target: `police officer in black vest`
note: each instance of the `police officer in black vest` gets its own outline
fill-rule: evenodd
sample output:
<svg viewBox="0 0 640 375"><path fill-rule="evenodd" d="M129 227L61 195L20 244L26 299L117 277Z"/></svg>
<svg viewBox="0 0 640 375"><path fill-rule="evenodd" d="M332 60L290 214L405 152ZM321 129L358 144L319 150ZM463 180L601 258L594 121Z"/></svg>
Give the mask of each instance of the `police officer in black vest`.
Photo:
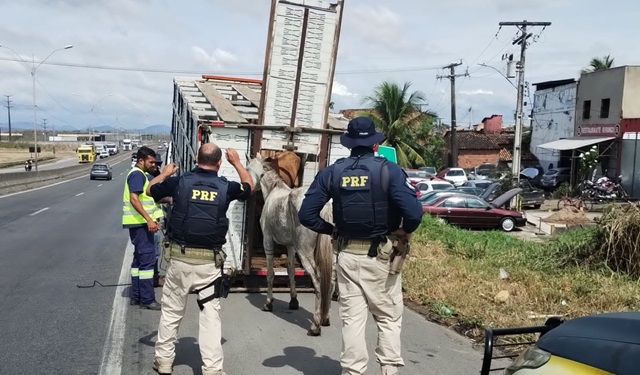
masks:
<svg viewBox="0 0 640 375"><path fill-rule="evenodd" d="M175 341L189 293L196 292L198 296L197 302L200 308L200 318L199 345L203 362L202 375L224 375L219 298L228 294L228 280L223 271L224 261L226 257L222 248L225 243L229 224L225 213L233 200L245 200L249 198L253 189L253 181L246 169L242 166L238 153L230 148L226 150L226 158L238 173L241 183L230 181L218 174L222 160L222 151L214 143L202 144L198 151L197 160L198 167L178 177L169 177L177 171L173 163L164 167L161 174L150 182L147 193L157 201L172 196L173 206L168 219L165 256L170 258L163 288L161 316L158 331L153 368L160 374L171 374L175 353Z"/></svg>
<svg viewBox="0 0 640 375"><path fill-rule="evenodd" d="M343 347L341 357L342 375L364 374L367 368L368 356L364 334L368 311L372 313L378 327L378 342L376 354L383 375L395 375L404 363L401 355L400 342L403 302L399 269L392 267L394 256L399 257L392 241L407 241L410 235L421 223L422 207L417 199L416 192L403 169L381 157L374 156L374 146L385 139L384 134L377 132L372 120L367 117L358 117L349 122L347 132L341 136L341 144L351 150L350 157L341 159L319 172L306 193L299 214L300 223L316 232L334 235L334 248L337 253L336 270L340 295L340 315L343 322ZM336 227L320 218L320 212L329 199L333 199L333 218Z"/></svg>

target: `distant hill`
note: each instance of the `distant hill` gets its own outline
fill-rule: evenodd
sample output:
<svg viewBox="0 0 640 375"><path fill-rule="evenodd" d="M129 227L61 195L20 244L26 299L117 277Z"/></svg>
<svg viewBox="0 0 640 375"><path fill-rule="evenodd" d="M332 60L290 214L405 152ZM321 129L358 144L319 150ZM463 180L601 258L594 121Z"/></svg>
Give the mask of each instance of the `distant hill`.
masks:
<svg viewBox="0 0 640 375"><path fill-rule="evenodd" d="M142 128L130 129L124 129L128 132L139 132L142 134L170 134L170 126L158 124L159 125L153 125ZM20 132L33 131L33 122L18 121L16 122L12 122L12 131ZM77 132L87 132L90 128L89 126L82 128L78 128L73 126L62 124L63 125L56 124L53 129L56 131ZM114 127L103 125L95 127L95 132L99 133L104 132L108 133L114 131ZM0 122L0 129L4 132L8 132L8 123L4 122ZM42 126L39 124L38 129L42 131ZM48 130L52 130L50 127Z"/></svg>
<svg viewBox="0 0 640 375"><path fill-rule="evenodd" d="M167 125L152 125L145 128L140 129L136 129L139 131L143 134L169 134L171 130L171 127Z"/></svg>

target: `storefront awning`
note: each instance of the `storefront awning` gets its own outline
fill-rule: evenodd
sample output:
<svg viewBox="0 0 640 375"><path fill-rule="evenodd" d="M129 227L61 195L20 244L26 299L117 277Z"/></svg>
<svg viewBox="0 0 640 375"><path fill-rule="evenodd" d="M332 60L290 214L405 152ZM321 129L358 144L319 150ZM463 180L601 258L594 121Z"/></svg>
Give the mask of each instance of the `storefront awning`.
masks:
<svg viewBox="0 0 640 375"><path fill-rule="evenodd" d="M612 136L613 137L574 137L558 140L551 142L539 145L537 147L548 149L561 150L571 150L611 140L617 138Z"/></svg>

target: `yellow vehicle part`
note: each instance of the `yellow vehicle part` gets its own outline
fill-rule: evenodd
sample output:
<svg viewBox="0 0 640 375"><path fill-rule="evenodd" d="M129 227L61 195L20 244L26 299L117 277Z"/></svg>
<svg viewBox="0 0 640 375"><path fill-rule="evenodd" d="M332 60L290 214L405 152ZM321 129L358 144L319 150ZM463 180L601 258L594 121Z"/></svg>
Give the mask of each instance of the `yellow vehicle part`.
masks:
<svg viewBox="0 0 640 375"><path fill-rule="evenodd" d="M521 369L514 373L514 375L616 375L590 366L573 361L560 357L554 356L552 355L547 363L536 369Z"/></svg>
<svg viewBox="0 0 640 375"><path fill-rule="evenodd" d="M95 155L92 147L88 147L86 148L80 147L77 151L77 155L79 163L82 163L93 162L95 158Z"/></svg>

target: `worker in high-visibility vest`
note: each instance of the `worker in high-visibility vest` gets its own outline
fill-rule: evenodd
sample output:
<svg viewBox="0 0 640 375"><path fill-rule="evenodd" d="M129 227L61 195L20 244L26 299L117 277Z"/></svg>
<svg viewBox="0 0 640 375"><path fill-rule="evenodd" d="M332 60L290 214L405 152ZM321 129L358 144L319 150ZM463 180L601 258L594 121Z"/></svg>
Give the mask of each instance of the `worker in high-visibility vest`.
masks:
<svg viewBox="0 0 640 375"><path fill-rule="evenodd" d="M154 266L157 260L154 234L160 229L157 220L157 207L153 198L146 194L146 189L149 183L147 172L152 169L156 161L156 153L151 149L144 146L138 149L136 165L129 172L124 185L123 202L123 213L122 220L123 228L128 228L131 241L134 247L134 254L131 269L131 276L132 286L130 294L130 305L139 305L143 309L160 310L162 306L156 301L153 281L154 275Z"/></svg>
<svg viewBox="0 0 640 375"><path fill-rule="evenodd" d="M162 241L161 230L154 233L154 241L156 252L156 261L154 267L154 287L163 287L165 276L160 275L159 270L159 260L162 253ZM172 203L172 197L166 197L156 203L156 209L152 217L159 223L162 229L161 219L162 221L164 218L164 213L162 207L162 203ZM160 174L160 168L162 164L162 160L157 157L156 163L150 171L146 174L149 181L156 177Z"/></svg>

